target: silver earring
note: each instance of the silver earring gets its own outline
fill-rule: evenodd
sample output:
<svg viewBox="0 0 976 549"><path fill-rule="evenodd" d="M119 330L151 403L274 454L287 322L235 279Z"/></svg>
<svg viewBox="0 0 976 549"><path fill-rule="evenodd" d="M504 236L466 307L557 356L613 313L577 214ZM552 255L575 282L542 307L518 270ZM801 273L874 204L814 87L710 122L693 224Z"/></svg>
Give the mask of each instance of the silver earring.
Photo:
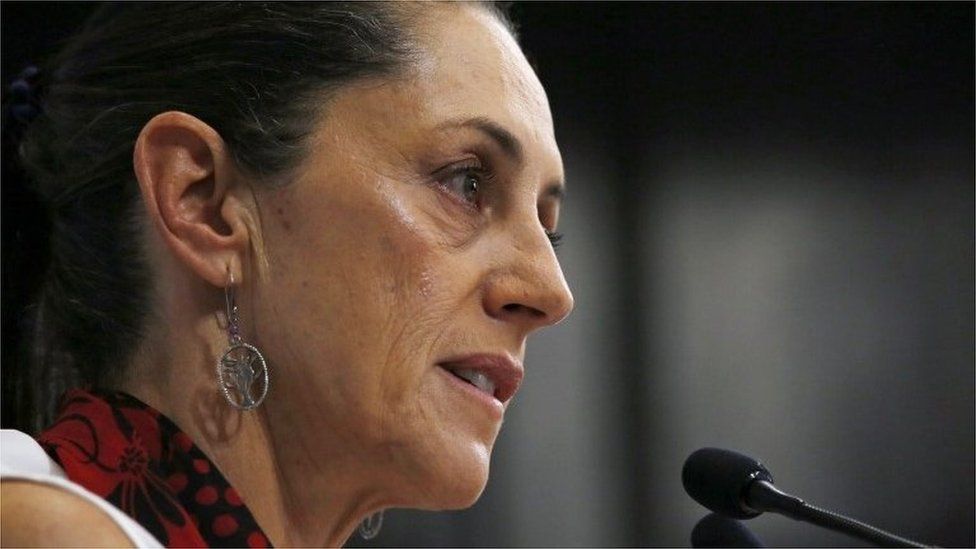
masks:
<svg viewBox="0 0 976 549"><path fill-rule="evenodd" d="M261 404L267 395L269 384L269 376L266 361L257 348L242 339L238 310L235 300L235 287L233 274L228 271L229 279L225 292L228 339L228 348L217 362L217 373L219 386L228 403L233 407L243 411L252 410Z"/></svg>
<svg viewBox="0 0 976 549"><path fill-rule="evenodd" d="M379 533L382 526L384 513L382 509L380 511L368 516L360 525L358 530L361 538L365 540L370 540L376 537Z"/></svg>

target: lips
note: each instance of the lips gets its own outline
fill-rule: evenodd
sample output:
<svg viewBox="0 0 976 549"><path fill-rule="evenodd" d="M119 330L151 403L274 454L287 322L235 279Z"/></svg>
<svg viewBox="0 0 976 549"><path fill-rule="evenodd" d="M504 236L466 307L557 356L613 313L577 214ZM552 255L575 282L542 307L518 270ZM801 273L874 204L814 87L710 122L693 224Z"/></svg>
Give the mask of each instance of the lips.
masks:
<svg viewBox="0 0 976 549"><path fill-rule="evenodd" d="M506 355L490 354L473 354L439 362L437 365L461 380L471 385L479 391L494 398L504 404L516 393L523 377L524 371L521 363Z"/></svg>

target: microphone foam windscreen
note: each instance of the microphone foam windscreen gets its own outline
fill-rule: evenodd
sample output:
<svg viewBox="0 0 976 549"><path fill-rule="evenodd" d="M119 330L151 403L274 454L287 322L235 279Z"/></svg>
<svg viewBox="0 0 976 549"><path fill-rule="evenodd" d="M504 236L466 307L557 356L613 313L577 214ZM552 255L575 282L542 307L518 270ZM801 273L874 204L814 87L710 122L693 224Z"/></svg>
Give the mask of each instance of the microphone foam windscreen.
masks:
<svg viewBox="0 0 976 549"><path fill-rule="evenodd" d="M733 548L764 547L763 543L744 525L739 521L714 513L710 513L700 520L693 529L691 535L691 546L695 548L706 548L729 547Z"/></svg>
<svg viewBox="0 0 976 549"><path fill-rule="evenodd" d="M746 519L758 516L760 512L748 509L744 504L745 491L751 483L758 480L773 481L771 474L760 462L750 457L732 451L715 448L702 448L692 453L685 462L682 472L682 482L687 493L700 504L712 511L732 518Z"/></svg>

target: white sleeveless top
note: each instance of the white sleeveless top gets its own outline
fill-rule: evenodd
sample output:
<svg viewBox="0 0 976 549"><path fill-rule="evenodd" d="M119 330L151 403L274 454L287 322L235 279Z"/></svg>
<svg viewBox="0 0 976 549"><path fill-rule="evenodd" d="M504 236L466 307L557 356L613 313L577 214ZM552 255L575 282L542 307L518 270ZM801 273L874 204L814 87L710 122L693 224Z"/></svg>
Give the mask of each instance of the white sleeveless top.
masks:
<svg viewBox="0 0 976 549"><path fill-rule="evenodd" d="M50 457L32 437L20 431L4 429L0 431L0 479L22 480L34 482L62 489L84 499L97 507L112 519L131 541L136 548L159 548L163 545L129 516L104 499L68 479L61 467Z"/></svg>

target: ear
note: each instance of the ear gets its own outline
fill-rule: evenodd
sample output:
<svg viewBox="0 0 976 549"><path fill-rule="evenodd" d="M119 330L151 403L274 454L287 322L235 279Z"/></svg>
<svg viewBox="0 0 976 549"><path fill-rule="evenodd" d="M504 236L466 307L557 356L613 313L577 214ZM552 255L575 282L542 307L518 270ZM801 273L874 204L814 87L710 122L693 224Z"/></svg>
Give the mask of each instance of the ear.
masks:
<svg viewBox="0 0 976 549"><path fill-rule="evenodd" d="M206 123L186 113L171 111L157 115L144 126L135 144L133 160L135 172L149 217L164 242L179 261L202 279L217 287L226 287L229 270L237 281L241 281L243 262L250 238L243 203L233 197L229 191L241 178L221 136Z"/></svg>

